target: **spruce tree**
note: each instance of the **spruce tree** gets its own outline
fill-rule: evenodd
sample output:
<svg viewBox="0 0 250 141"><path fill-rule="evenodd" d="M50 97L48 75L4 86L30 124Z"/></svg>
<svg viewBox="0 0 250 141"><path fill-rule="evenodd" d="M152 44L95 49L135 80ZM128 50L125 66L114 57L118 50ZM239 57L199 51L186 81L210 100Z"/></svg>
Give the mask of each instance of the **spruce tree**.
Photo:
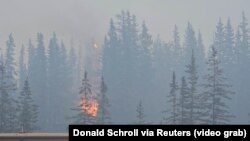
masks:
<svg viewBox="0 0 250 141"><path fill-rule="evenodd" d="M118 31L118 28L112 18L110 21L110 22L108 34L105 36L103 48L102 59L102 68L103 76L105 77L105 81L106 83L109 87L109 91L110 97L111 97L117 94L120 94L120 90L122 89L121 81L118 80L122 80L122 75L120 75L123 69L122 67L121 58L122 54L121 47L117 31ZM114 112L114 114L117 110L117 115L121 115L118 113L121 105L118 105L119 102L115 100L111 103L119 106L116 106L110 107L112 112Z"/></svg>
<svg viewBox="0 0 250 141"><path fill-rule="evenodd" d="M215 34L214 41L213 45L217 48L218 52L218 56L221 61L224 62L226 61L225 56L226 56L225 41L225 31L224 24L222 22L221 18L220 18L218 23L217 24Z"/></svg>
<svg viewBox="0 0 250 141"><path fill-rule="evenodd" d="M57 37L55 33L53 33L53 35L51 39L50 39L48 51L48 71L47 69L48 77L48 82L47 87L48 85L47 99L48 103L48 107L54 107L56 106L61 108L58 110L49 110L48 113L49 113L47 117L48 123L48 127L46 127L50 130L61 130L67 126L67 124L65 120L65 117L67 117L68 110L70 109L69 103L68 102L62 103L62 101L66 101L66 99L69 99L69 80L69 67L67 55L66 48L63 43L64 42L59 43ZM53 117L58 116L57 120Z"/></svg>
<svg viewBox="0 0 250 141"><path fill-rule="evenodd" d="M7 78L6 79L6 83L8 83L8 85L11 85L16 88L11 90L10 89L9 93L11 97L16 96L17 82L18 75L17 70L17 64L15 58L15 48L16 48L13 36L12 37L12 33L11 35L10 33L8 41L6 42L7 46L6 55L5 69Z"/></svg>
<svg viewBox="0 0 250 141"><path fill-rule="evenodd" d="M197 48L197 42L194 29L193 28L193 27L189 21L185 32L185 44L184 42L185 50L185 54L186 52L185 56L186 58L185 57L186 61L191 55L193 49L196 50Z"/></svg>
<svg viewBox="0 0 250 141"><path fill-rule="evenodd" d="M13 36L10 33L8 41L6 42L7 48L6 53L6 57L5 64L2 64L3 68L5 69L1 70L6 72L2 73L2 76L4 79L3 85L5 85L3 89L6 89L2 92L3 96L3 99L6 99L9 105L10 106L7 106L8 111L11 111L7 114L9 119L9 120L7 124L6 131L12 132L16 132L18 128L16 126L17 122L16 117L17 105L17 101L13 98L17 96L16 89L17 91L17 80L18 76L17 69L17 64L15 58L15 48L16 48Z"/></svg>
<svg viewBox="0 0 250 141"><path fill-rule="evenodd" d="M202 69L204 67L202 66L205 62L205 53L203 44L202 39L201 33L199 31L198 38L198 42L195 35L195 32L191 24L189 22L188 24L185 35L185 41L184 46L185 44L185 59L184 64L181 64L184 66L189 63L188 61L190 57L191 55L192 57L192 51L194 50L196 52L194 57L195 57L197 61L196 61L199 66L200 64Z"/></svg>
<svg viewBox="0 0 250 141"><path fill-rule="evenodd" d="M29 40L29 58L28 63L29 68L28 69L30 86L32 89L33 94L34 92L34 99L35 103L40 106L39 108L38 119L38 123L37 123L41 130L45 130L48 126L49 122L48 116L49 110L48 90L47 83L48 83L47 78L47 59L45 47L44 42L44 37L42 33L37 33L36 46L35 44L36 48Z"/></svg>
<svg viewBox="0 0 250 141"><path fill-rule="evenodd" d="M170 84L170 88L171 88L170 92L167 96L167 103L170 103L170 107L165 111L164 112L166 116L164 120L166 121L166 124L178 124L179 120L178 122L179 115L178 104L177 90L178 92L178 85L176 81L176 76L174 71L172 77L172 82Z"/></svg>
<svg viewBox="0 0 250 141"><path fill-rule="evenodd" d="M1 59L0 66L0 133L11 133L16 132L19 130L18 125L17 118L16 120L17 114L17 101L13 99L14 98L10 95L10 91L11 92L17 88L15 86L8 83L8 76L6 72L6 68L5 65Z"/></svg>
<svg viewBox="0 0 250 141"><path fill-rule="evenodd" d="M241 121L248 121L246 120L247 118L245 112L247 112L250 105L249 102L249 95L250 91L248 87L249 87L250 80L250 76L245 74L248 74L250 71L250 33L248 20L246 17L245 13L243 11L242 16L242 20L239 26L240 37L240 42L238 43L239 53L239 62L237 68L238 69L236 73L235 74L236 79L239 80L233 85L236 85L238 97L237 108L238 106L237 111L245 111L236 113L238 116L239 114L238 119Z"/></svg>
<svg viewBox="0 0 250 141"><path fill-rule="evenodd" d="M173 68L174 71L175 69L176 73L180 74L178 73L182 73L181 70L183 69L182 66L183 68L182 64L184 64L184 57L183 52L184 54L181 44L180 37L177 25L175 25L173 33L173 41L172 45L173 43L172 51L173 53L169 55L171 55L171 59L172 57L176 59L172 59L172 60L172 64L171 64Z"/></svg>
<svg viewBox="0 0 250 141"><path fill-rule="evenodd" d="M151 95L149 94L153 93L151 87L154 84L153 79L153 72L154 74L153 67L152 50L152 46L153 42L152 37L149 32L145 22L143 22L142 26L142 30L140 34L139 35L139 40L138 58L138 67L136 72L133 72L137 74L137 80L135 81L139 81L137 83L136 89L138 89L137 93L143 94L146 95Z"/></svg>
<svg viewBox="0 0 250 141"><path fill-rule="evenodd" d="M228 89L232 86L226 84L226 78L224 77L223 70L220 65L221 65L220 61L218 58L218 54L216 48L212 46L209 57L207 63L208 67L207 74L205 77L206 83L204 86L205 90L203 94L203 99L207 100L203 102L208 106L204 110L204 112L209 112L208 117L209 121L208 124L226 124L230 123L230 118L231 120L232 116L229 110L229 105L227 104L228 100L230 100L233 93Z"/></svg>
<svg viewBox="0 0 250 141"><path fill-rule="evenodd" d="M190 124L190 97L189 97L190 95L190 91L187 84L185 77L182 77L181 81L180 94L180 101L179 103L180 115L179 119L180 123L178 124Z"/></svg>
<svg viewBox="0 0 250 141"><path fill-rule="evenodd" d="M234 62L238 65L240 63L240 59L241 49L240 51L241 45L241 40L240 29L238 26L237 31L235 37L235 49L234 47L235 61L237 62Z"/></svg>
<svg viewBox="0 0 250 141"><path fill-rule="evenodd" d="M198 66L196 64L196 60L194 52L194 50L192 50L192 54L190 64L189 63L186 67L186 72L188 75L187 79L188 79L189 92L190 104L189 106L190 110L190 124L195 124L196 120L198 117L196 111L197 113L197 107L198 105L196 103L198 95L197 96L198 92L197 88L198 82L198 74L197 70Z"/></svg>
<svg viewBox="0 0 250 141"><path fill-rule="evenodd" d="M231 24L229 17L227 23L227 24L225 28L225 61L227 61L223 63L225 63L225 69L230 69L231 65L234 64L235 60L236 60L235 57L236 59L234 52L233 54L234 48L234 42L235 38L234 35L234 31Z"/></svg>
<svg viewBox="0 0 250 141"><path fill-rule="evenodd" d="M181 49L180 38L178 29L177 25L175 25L173 33L173 44L174 48L179 55L181 55L178 53L181 53Z"/></svg>
<svg viewBox="0 0 250 141"><path fill-rule="evenodd" d="M22 87L25 80L25 76L27 75L27 70L26 65L24 59L25 61L24 57L25 59L25 48L23 44L20 51L19 60L19 73L20 71L19 76L19 86L21 90L21 86Z"/></svg>
<svg viewBox="0 0 250 141"><path fill-rule="evenodd" d="M28 73L30 77L30 79L33 79L34 74L34 70L33 72L35 65L34 59L35 51L34 45L33 45L31 40L29 40L28 45Z"/></svg>
<svg viewBox="0 0 250 141"><path fill-rule="evenodd" d="M203 42L203 38L201 33L199 30L197 41L197 49L194 49L195 53L196 63L199 67L199 73L200 75L204 75L206 73L204 73L206 70L206 58L205 47Z"/></svg>
<svg viewBox="0 0 250 141"><path fill-rule="evenodd" d="M244 11L242 14L242 21L239 26L241 31L242 41L242 51L247 53L248 56L250 43L249 41L250 39L249 31L250 33L248 26L247 18L246 17Z"/></svg>
<svg viewBox="0 0 250 141"><path fill-rule="evenodd" d="M110 124L111 122L110 109L110 105L107 94L108 89L106 84L105 83L103 76L101 79L101 85L100 90L99 101L98 120L98 124Z"/></svg>
<svg viewBox="0 0 250 141"><path fill-rule="evenodd" d="M73 123L76 124L81 124L85 125L90 124L95 124L96 122L96 115L92 115L87 112L88 109L91 103L92 98L92 89L91 91L92 86L89 82L88 75L87 77L87 72L84 72L84 77L82 81L82 86L80 88L80 93L79 91L80 97L80 101L76 108L71 109L77 112L77 114L71 118L74 119Z"/></svg>
<svg viewBox="0 0 250 141"><path fill-rule="evenodd" d="M38 106L34 103L33 96L30 89L28 78L25 81L24 86L21 92L20 91L19 102L19 114L18 119L20 126L22 132L33 132L38 129L37 122L37 110Z"/></svg>

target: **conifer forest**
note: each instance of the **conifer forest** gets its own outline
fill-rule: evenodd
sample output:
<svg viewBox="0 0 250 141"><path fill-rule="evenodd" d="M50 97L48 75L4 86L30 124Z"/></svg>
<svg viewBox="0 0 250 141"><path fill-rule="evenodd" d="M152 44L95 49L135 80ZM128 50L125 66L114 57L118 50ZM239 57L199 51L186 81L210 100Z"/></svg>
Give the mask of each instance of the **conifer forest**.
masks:
<svg viewBox="0 0 250 141"><path fill-rule="evenodd" d="M108 0L103 2L86 0L66 1L55 0L51 2L47 0L36 3L30 0L23 0L23 2L16 0L11 1L3 0L0 4L1 13L0 38L0 133L14 133L22 131L29 132L66 132L69 124L160 124L167 125L204 124L213 125L236 124L250 124L250 14L249 6L250 2L242 0L218 2L214 0L204 2L193 0L186 2L163 0L153 1L133 0ZM204 5L209 2L208 8Z"/></svg>

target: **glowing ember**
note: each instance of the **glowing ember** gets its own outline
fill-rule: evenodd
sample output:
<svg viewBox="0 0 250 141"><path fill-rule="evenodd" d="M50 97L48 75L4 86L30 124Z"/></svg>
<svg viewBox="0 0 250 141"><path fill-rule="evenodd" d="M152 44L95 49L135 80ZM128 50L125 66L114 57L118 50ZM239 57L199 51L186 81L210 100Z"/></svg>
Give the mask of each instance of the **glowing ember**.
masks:
<svg viewBox="0 0 250 141"><path fill-rule="evenodd" d="M80 104L84 112L91 116L95 117L97 116L98 108L98 104L96 100L91 99L87 100L83 99L82 100Z"/></svg>
<svg viewBox="0 0 250 141"><path fill-rule="evenodd" d="M95 42L93 46L94 48L98 48L98 46Z"/></svg>

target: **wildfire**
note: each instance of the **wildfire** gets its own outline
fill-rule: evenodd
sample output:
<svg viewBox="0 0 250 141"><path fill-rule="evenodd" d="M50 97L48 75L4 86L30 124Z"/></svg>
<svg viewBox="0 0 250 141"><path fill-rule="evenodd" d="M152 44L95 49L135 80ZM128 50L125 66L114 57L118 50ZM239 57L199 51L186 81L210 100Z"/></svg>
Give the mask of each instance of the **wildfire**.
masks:
<svg viewBox="0 0 250 141"><path fill-rule="evenodd" d="M84 112L91 116L95 117L97 116L98 108L98 104L96 100L92 99L87 99L89 100L83 99L82 99L80 104L83 111Z"/></svg>

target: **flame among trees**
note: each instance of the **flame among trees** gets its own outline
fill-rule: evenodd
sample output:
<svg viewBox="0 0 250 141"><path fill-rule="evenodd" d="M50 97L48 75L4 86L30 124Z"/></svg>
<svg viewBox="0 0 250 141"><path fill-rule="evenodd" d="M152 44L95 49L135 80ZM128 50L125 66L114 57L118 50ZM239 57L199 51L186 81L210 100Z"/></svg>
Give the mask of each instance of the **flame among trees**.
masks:
<svg viewBox="0 0 250 141"><path fill-rule="evenodd" d="M108 98L106 97L107 87L105 83L104 84L104 80L102 77L101 87L99 97L98 96L98 95L92 92L92 85L91 85L87 76L87 72L85 72L84 75L84 77L82 81L82 87L81 85L80 90L79 94L81 95L81 99L79 104L77 108L76 109L72 109L78 111L78 114L74 117L73 118L75 119L75 123L80 124L94 124L98 123L101 124L110 123L110 119L109 112L108 108L109 106Z"/></svg>
<svg viewBox="0 0 250 141"><path fill-rule="evenodd" d="M84 112L89 115L95 117L97 116L98 109L99 105L97 101L94 99L90 97L91 98L82 98L80 104L81 107L83 111Z"/></svg>

